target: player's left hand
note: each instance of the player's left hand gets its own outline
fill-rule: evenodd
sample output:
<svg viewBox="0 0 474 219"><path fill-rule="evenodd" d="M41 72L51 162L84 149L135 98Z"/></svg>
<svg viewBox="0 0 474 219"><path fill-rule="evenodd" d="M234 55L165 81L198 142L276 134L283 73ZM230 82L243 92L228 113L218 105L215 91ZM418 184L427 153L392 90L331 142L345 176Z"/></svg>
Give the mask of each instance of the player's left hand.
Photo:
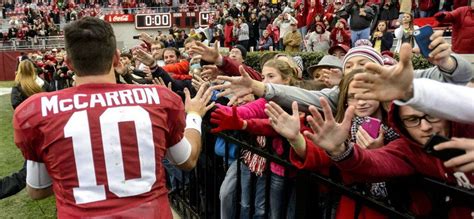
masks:
<svg viewBox="0 0 474 219"><path fill-rule="evenodd" d="M204 116L206 112L214 106L215 102L213 102L208 105L207 104L210 100L212 96L212 91L207 84L202 85L193 99L192 97L191 99L189 90L186 88L184 89L185 97L185 109L186 113L188 113L192 112L196 113L202 117Z"/></svg>

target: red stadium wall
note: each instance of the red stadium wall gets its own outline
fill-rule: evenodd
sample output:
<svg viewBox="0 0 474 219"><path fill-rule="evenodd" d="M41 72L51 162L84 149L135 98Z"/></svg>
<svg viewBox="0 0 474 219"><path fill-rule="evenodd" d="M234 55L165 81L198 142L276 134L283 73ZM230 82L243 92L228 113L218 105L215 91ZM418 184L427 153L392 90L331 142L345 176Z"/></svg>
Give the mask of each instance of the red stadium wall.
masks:
<svg viewBox="0 0 474 219"><path fill-rule="evenodd" d="M0 52L0 81L9 81L14 80L15 76L16 67L18 62L18 56L19 58L21 52L19 51L4 51Z"/></svg>

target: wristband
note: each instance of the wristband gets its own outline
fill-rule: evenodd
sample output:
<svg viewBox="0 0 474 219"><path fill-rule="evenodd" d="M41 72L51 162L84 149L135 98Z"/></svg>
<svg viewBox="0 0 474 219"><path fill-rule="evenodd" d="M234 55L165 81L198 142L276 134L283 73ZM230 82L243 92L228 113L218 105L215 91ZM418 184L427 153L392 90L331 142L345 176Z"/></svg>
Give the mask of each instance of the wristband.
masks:
<svg viewBox="0 0 474 219"><path fill-rule="evenodd" d="M330 154L326 152L333 161L338 162L342 161L346 159L352 154L353 150L353 143L349 143L346 147L346 150L341 154L337 156L333 156Z"/></svg>
<svg viewBox="0 0 474 219"><path fill-rule="evenodd" d="M290 144L293 148L297 149L295 148L300 148L305 146L306 144L306 142L304 138L301 134L298 134L296 141L297 142L290 142Z"/></svg>
<svg viewBox="0 0 474 219"><path fill-rule="evenodd" d="M156 70L158 66L158 64L156 60L155 60L153 64L150 66L149 67L151 72L155 72L153 71Z"/></svg>
<svg viewBox="0 0 474 219"><path fill-rule="evenodd" d="M186 125L185 130L188 129L193 129L197 130L201 135L202 131L201 133L201 127L202 119L200 115L198 113L194 112L188 112L186 118Z"/></svg>

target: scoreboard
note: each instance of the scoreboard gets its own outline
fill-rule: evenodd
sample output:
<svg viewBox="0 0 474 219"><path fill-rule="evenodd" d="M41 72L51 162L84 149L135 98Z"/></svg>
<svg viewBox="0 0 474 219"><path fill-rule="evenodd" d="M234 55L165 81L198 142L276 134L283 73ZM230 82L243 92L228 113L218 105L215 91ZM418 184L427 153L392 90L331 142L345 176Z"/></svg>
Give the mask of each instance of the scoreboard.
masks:
<svg viewBox="0 0 474 219"><path fill-rule="evenodd" d="M193 28L196 21L202 27L207 27L213 18L213 12L209 11L205 11L201 12L174 12L158 13L136 14L135 17L127 20L119 19L115 18L114 16L122 18L124 15L109 15L105 20L112 23L123 22L135 22L135 28L139 30L146 29L158 29L169 28L176 24L180 28Z"/></svg>

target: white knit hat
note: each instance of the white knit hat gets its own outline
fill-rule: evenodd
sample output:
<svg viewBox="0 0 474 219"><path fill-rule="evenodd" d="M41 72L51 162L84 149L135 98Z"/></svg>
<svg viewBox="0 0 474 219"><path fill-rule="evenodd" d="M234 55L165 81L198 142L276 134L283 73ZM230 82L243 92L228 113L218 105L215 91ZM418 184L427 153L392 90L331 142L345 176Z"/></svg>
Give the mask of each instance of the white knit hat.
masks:
<svg viewBox="0 0 474 219"><path fill-rule="evenodd" d="M347 61L351 58L357 56L362 56L367 58L372 61L381 65L384 65L383 58L380 53L375 50L374 48L367 46L357 46L359 47L355 47L351 48L345 56L344 58L342 67L344 68Z"/></svg>

